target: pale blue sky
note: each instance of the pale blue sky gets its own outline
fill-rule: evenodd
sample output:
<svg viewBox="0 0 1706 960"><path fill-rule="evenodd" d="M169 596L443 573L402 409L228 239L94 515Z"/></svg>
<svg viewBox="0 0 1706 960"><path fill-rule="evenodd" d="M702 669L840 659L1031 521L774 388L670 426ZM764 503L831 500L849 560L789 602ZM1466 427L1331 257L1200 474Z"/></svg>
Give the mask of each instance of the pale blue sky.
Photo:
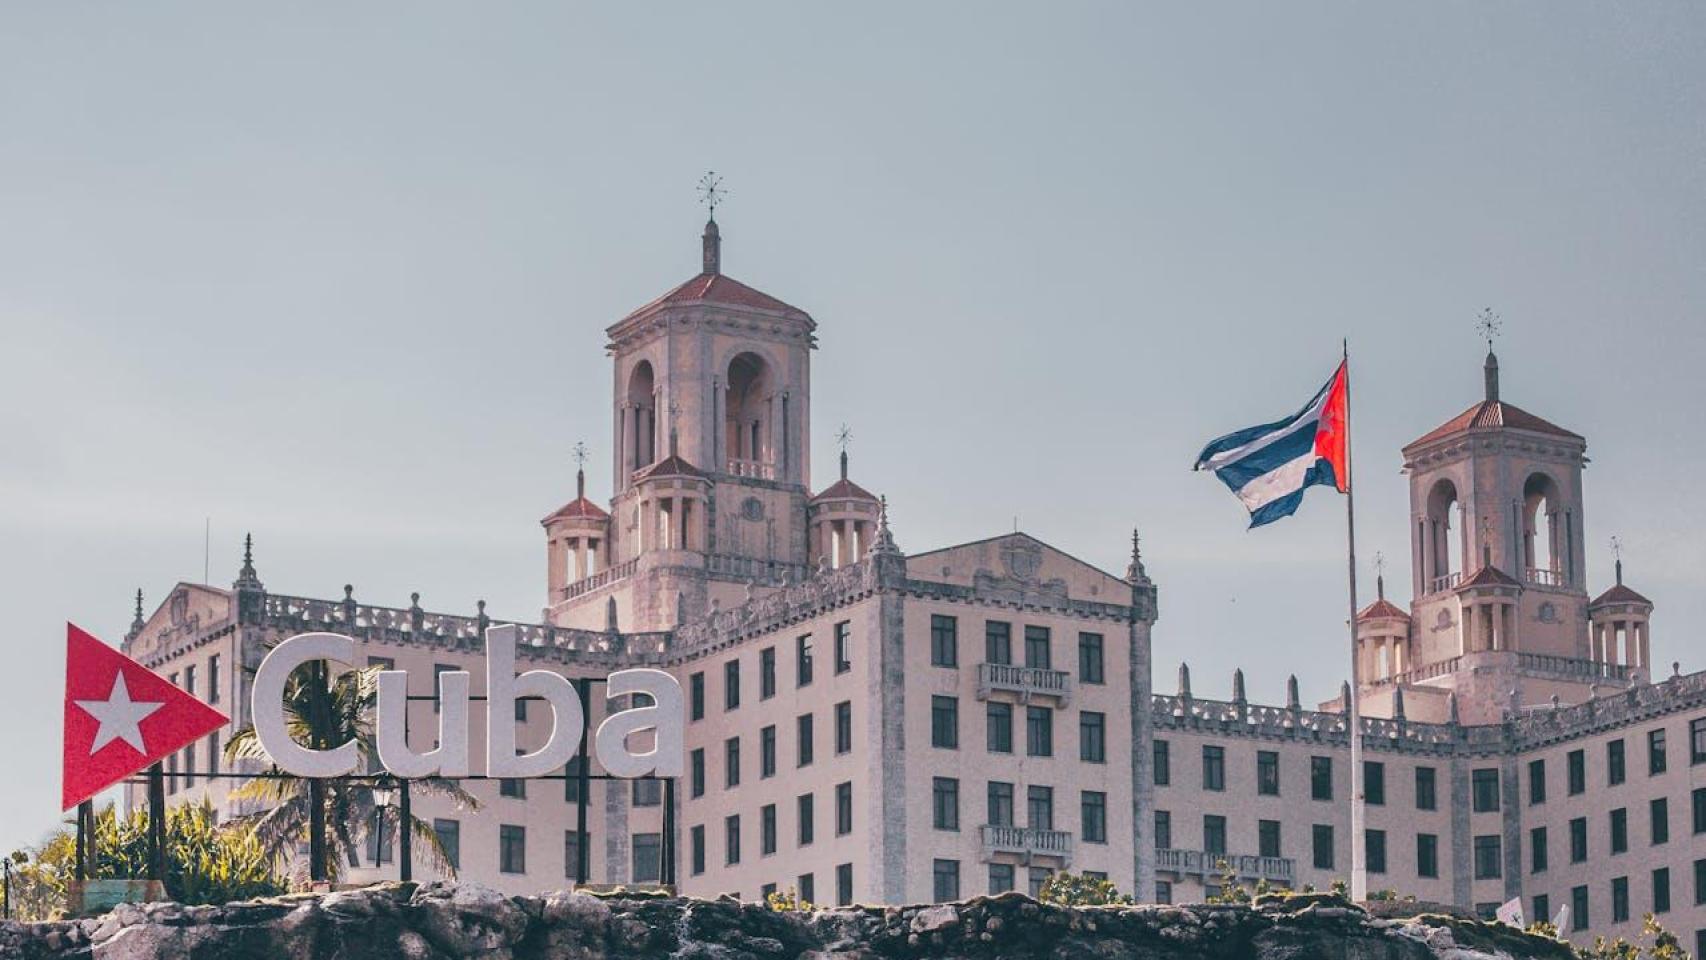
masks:
<svg viewBox="0 0 1706 960"><path fill-rule="evenodd" d="M898 543L915 551L1020 527L1117 573L1137 523L1162 594L1155 669L1163 690L1188 650L1199 695L1226 695L1233 666L1245 666L1253 698L1278 702L1294 669L1310 702L1336 691L1345 657L1342 501L1318 490L1295 518L1250 534L1236 500L1188 464L1209 437L1293 411L1321 384L1345 334L1353 344L1361 551L1398 557L1393 594L1407 600L1406 491L1396 449L1479 397L1481 351L1471 325L1487 304L1504 315L1504 397L1589 437L1589 556L1596 589L1610 580L1609 536L1623 536L1631 581L1655 600L1654 658L1699 668L1702 566L1700 371L1706 356L1706 15L1694 4L1276 4L1178 9L1129 4L610 5L609 10L409 2L337 6L9 4L0 25L0 587L6 616L0 848L33 839L56 822L63 620L119 641L138 585L153 605L176 580L201 578L203 517L213 518L212 580L230 582L245 529L270 589L404 605L414 589L429 608L535 619L544 594L540 518L572 491L571 444L590 443L594 493L608 492L609 377L602 328L698 269L696 179L708 167L727 174L726 272L810 311L821 324L814 373L815 457L824 478L837 423L852 425L856 479L890 496Z"/></svg>

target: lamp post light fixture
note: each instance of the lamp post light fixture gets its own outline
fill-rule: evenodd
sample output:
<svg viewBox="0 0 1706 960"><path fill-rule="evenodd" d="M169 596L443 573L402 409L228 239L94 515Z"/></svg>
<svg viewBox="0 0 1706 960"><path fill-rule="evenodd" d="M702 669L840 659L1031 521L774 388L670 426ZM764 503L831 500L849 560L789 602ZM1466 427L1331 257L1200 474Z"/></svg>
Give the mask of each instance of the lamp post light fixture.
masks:
<svg viewBox="0 0 1706 960"><path fill-rule="evenodd" d="M378 812L378 828L383 830L385 826L385 811L393 807L397 810L396 820L399 844L399 879L405 882L412 881L412 853L411 836L413 823L409 785L408 780L388 777L377 782L372 791L373 801Z"/></svg>

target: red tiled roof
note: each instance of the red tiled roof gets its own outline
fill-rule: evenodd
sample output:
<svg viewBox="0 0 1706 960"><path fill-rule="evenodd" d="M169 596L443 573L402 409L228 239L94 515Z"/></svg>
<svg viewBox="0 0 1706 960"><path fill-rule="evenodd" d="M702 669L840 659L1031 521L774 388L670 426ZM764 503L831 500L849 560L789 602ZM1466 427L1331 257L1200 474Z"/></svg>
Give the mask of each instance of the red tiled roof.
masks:
<svg viewBox="0 0 1706 960"><path fill-rule="evenodd" d="M585 518L599 520L608 519L608 513L583 496L566 504L543 519L541 524L547 524L555 520L569 518Z"/></svg>
<svg viewBox="0 0 1706 960"><path fill-rule="evenodd" d="M879 498L847 479L843 478L812 498L810 502L816 502L835 499L858 499L876 502Z"/></svg>
<svg viewBox="0 0 1706 960"><path fill-rule="evenodd" d="M1492 566L1488 565L1481 568L1461 583L1458 589L1463 589L1471 587L1492 585L1507 586L1520 586L1520 582Z"/></svg>
<svg viewBox="0 0 1706 960"><path fill-rule="evenodd" d="M645 468L636 476L635 480L644 480L656 477L675 476L682 476L702 479L705 475L682 457L673 454Z"/></svg>
<svg viewBox="0 0 1706 960"><path fill-rule="evenodd" d="M1365 608L1357 614L1357 621L1385 618L1396 618L1409 619L1409 615L1405 611L1386 599L1381 598Z"/></svg>
<svg viewBox="0 0 1706 960"><path fill-rule="evenodd" d="M1636 591L1622 584L1618 583L1591 602L1590 606L1596 606L1613 603L1635 603L1651 605L1651 601Z"/></svg>
<svg viewBox="0 0 1706 960"><path fill-rule="evenodd" d="M647 304L629 314L628 319L665 305L698 302L711 302L804 315L803 311L720 273L701 273Z"/></svg>
<svg viewBox="0 0 1706 960"><path fill-rule="evenodd" d="M1460 432L1476 429L1510 428L1548 434L1580 441L1582 437L1507 403L1499 401L1482 401L1418 439L1407 445L1406 449L1436 440Z"/></svg>

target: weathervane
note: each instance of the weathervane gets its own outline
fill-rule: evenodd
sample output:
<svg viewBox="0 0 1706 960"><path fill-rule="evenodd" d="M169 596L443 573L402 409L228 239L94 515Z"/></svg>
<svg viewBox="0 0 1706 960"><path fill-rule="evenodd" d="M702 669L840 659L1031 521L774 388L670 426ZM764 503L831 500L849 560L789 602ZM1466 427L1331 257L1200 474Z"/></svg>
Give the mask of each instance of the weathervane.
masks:
<svg viewBox="0 0 1706 960"><path fill-rule="evenodd" d="M727 197L727 191L722 185L722 177L709 170L701 179L698 186L700 197L700 202L708 208L710 215L710 219L714 221L715 207Z"/></svg>
<svg viewBox="0 0 1706 960"><path fill-rule="evenodd" d="M1486 307L1480 314L1476 324L1476 329L1482 338L1488 342L1489 353L1492 351L1494 339L1500 334L1502 325L1501 317L1493 311L1491 307Z"/></svg>
<svg viewBox="0 0 1706 960"><path fill-rule="evenodd" d="M1615 560L1621 561L1621 552L1623 547L1623 543L1620 536L1613 535L1610 539L1610 547Z"/></svg>
<svg viewBox="0 0 1706 960"><path fill-rule="evenodd" d="M589 455L589 451L584 441L577 441L572 449L572 456L577 464L577 468L584 468L584 465Z"/></svg>
<svg viewBox="0 0 1706 960"><path fill-rule="evenodd" d="M847 424L843 423L839 428L834 439L844 454L847 450L853 435Z"/></svg>

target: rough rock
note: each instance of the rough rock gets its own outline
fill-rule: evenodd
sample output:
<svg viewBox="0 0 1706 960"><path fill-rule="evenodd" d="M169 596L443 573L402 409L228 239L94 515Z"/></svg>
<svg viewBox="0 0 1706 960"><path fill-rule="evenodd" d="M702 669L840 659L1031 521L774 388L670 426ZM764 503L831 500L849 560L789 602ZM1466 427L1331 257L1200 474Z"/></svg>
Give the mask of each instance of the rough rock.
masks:
<svg viewBox="0 0 1706 960"><path fill-rule="evenodd" d="M761 904L630 895L555 892L533 897L509 897L475 884L387 884L322 895L295 895L203 908L171 904L121 905L105 916L53 923L0 923L0 957L24 960L380 960L785 960L1070 960L1204 960L1233 957L1260 960L1573 960L1568 946L1498 925L1438 914L1383 919L1332 895L1263 899L1253 906L1146 906L1062 908L1011 894L940 905L835 908L806 913L773 911Z"/></svg>

